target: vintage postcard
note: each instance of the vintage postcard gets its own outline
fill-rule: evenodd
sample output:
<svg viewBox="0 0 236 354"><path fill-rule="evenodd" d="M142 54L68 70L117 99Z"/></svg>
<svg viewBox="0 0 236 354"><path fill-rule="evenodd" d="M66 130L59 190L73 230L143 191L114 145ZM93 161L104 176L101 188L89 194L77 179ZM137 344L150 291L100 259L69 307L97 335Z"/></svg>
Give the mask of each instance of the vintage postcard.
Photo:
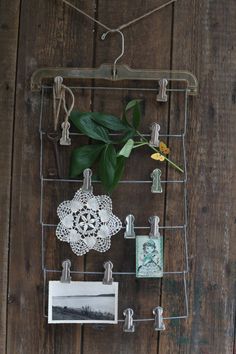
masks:
<svg viewBox="0 0 236 354"><path fill-rule="evenodd" d="M137 236L136 239L136 277L141 278L158 278L163 276L163 237L161 236L157 238L151 238L148 236Z"/></svg>
<svg viewBox="0 0 236 354"><path fill-rule="evenodd" d="M49 284L48 318L48 323L103 323L116 324L118 320L118 283L114 281L112 285L105 285L101 282L84 282L72 281L69 283L62 283L59 281L50 281Z"/></svg>

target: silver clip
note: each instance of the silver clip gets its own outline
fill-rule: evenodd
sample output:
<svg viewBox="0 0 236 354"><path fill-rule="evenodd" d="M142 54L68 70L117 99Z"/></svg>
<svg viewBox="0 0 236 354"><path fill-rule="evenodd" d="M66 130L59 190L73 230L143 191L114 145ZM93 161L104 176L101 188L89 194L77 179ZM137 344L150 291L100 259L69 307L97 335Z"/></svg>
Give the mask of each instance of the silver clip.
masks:
<svg viewBox="0 0 236 354"><path fill-rule="evenodd" d="M151 188L151 192L154 193L162 193L161 178L161 171L160 169L156 169L150 174L152 175L150 175L153 180L153 183Z"/></svg>
<svg viewBox="0 0 236 354"><path fill-rule="evenodd" d="M163 308L159 306L153 309L153 314L155 315L154 326L155 331L160 331L165 330L165 325L163 319Z"/></svg>
<svg viewBox="0 0 236 354"><path fill-rule="evenodd" d="M128 308L123 311L123 316L124 314L125 318L123 329L124 332L133 332L131 333L135 332L135 327L133 321L133 317L134 313L133 309L129 308Z"/></svg>
<svg viewBox="0 0 236 354"><path fill-rule="evenodd" d="M54 85L55 95L56 99L60 99L61 95L62 88L63 78L60 76L58 76L54 78Z"/></svg>
<svg viewBox="0 0 236 354"><path fill-rule="evenodd" d="M129 214L126 218L125 220L126 228L124 235L124 238L129 239L134 239L135 237L134 225L135 217L131 214Z"/></svg>
<svg viewBox="0 0 236 354"><path fill-rule="evenodd" d="M106 261L108 262L105 262L103 266L104 266L105 271L104 273L103 284L106 285L111 285L113 281L112 275L113 263L110 261Z"/></svg>
<svg viewBox="0 0 236 354"><path fill-rule="evenodd" d="M160 219L158 216L153 216L149 218L149 222L151 226L150 229L149 237L150 236L152 238L156 238L160 237L159 227L159 223Z"/></svg>
<svg viewBox="0 0 236 354"><path fill-rule="evenodd" d="M153 122L150 128L151 130L151 138L149 142L150 145L156 147L158 147L160 142L159 140L159 136L160 126L158 123L154 122L154 124Z"/></svg>
<svg viewBox="0 0 236 354"><path fill-rule="evenodd" d="M70 273L71 261L68 259L67 259L62 262L62 274L60 280L63 283L70 283L71 279Z"/></svg>
<svg viewBox="0 0 236 354"><path fill-rule="evenodd" d="M166 92L166 88L168 84L168 80L166 79L160 79L159 82L159 92L156 99L159 102L166 102L168 101L168 97Z"/></svg>
<svg viewBox="0 0 236 354"><path fill-rule="evenodd" d="M60 145L62 145L66 146L71 145L71 140L69 136L70 123L67 121L66 121L61 124L62 132L62 137L60 139Z"/></svg>
<svg viewBox="0 0 236 354"><path fill-rule="evenodd" d="M88 168L84 170L83 175L84 177L83 184L82 188L81 188L83 192L92 192L93 190L93 188L91 182L92 170Z"/></svg>

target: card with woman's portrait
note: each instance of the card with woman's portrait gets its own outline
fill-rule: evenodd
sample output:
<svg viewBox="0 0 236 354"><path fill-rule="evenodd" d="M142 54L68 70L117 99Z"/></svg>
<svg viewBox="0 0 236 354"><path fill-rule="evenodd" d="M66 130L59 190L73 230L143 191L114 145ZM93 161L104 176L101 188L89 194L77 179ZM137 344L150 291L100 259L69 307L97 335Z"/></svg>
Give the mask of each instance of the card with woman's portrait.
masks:
<svg viewBox="0 0 236 354"><path fill-rule="evenodd" d="M163 277L163 237L161 236L157 238L151 238L148 236L137 236L136 239L136 277L141 278L156 278Z"/></svg>

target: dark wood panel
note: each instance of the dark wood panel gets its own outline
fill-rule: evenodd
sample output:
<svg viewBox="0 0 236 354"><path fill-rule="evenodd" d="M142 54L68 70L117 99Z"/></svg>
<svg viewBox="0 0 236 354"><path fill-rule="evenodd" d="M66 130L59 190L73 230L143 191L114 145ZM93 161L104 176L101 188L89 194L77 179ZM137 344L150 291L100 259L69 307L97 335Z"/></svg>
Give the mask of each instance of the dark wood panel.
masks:
<svg viewBox="0 0 236 354"><path fill-rule="evenodd" d="M14 113L15 85L18 36L19 20L19 0L9 2L7 1L1 1L0 6L0 75L1 79L0 86L0 129L1 133L0 146L0 176L1 180L0 187L0 247L1 251L0 266L0 296L1 300L0 313L0 352L5 354L6 346L6 336L7 328L6 324L7 308L8 265L9 235L10 206L11 190L12 149Z"/></svg>
<svg viewBox="0 0 236 354"><path fill-rule="evenodd" d="M189 241L190 263L189 290L190 316L188 320L169 324L169 329L161 335L160 348L160 353L233 353L235 309L235 264L236 248L233 239L235 232L235 185L233 178L235 167L235 78L236 61L235 56L235 22L236 2L231 0L226 3L219 1L203 1L189 2L181 1L176 3L175 9L173 47L173 69L184 68L194 72L199 79L200 89L198 97L190 100L190 105L187 138L187 149L189 176L188 188L189 224L188 237ZM180 102L178 98L173 98L171 104L171 126L175 125L179 117ZM163 288L163 301L166 294L169 302L173 297ZM179 45L180 38L184 38L184 45ZM167 209L174 207L168 202Z"/></svg>
<svg viewBox="0 0 236 354"><path fill-rule="evenodd" d="M187 134L187 148L189 175L188 187L190 264L189 289L190 317L186 320L168 322L166 331L158 334L153 331L153 323L137 325L135 334L122 333L122 324L115 326L49 326L42 313L42 297L41 244L39 220L39 147L38 124L40 101L39 94L29 92L29 78L35 68L48 65L53 66L63 65L87 67L113 61L120 51L120 40L118 35L109 35L104 42L100 40L102 30L87 19L58 1L33 1L22 1L16 99L14 98L19 8L19 1L12 1L10 5L3 1L0 5L0 74L4 79L0 86L0 128L3 133L6 128L9 134L2 134L0 166L2 179L1 190L1 234L0 245L2 250L0 283L1 307L1 329L0 351L5 353L6 331L6 314L8 310L7 353L14 354L40 353L44 354L85 353L155 353L166 354L171 353L234 354L236 248L232 238L235 233L235 140L236 126L235 121L236 83L235 26L236 5L234 0L228 0L227 4L219 0L194 1L180 0L171 6L125 30L125 55L121 61L135 68L186 69L195 73L200 82L200 95L190 100L189 110L190 116ZM161 124L163 131L177 132L183 121L183 97L173 94L168 104L156 104L154 94L136 94L129 92L85 92L76 92L76 103L79 108L109 111L119 115L121 108L131 97L144 98L142 130L148 132L150 121L156 120ZM132 306L137 317L150 317L152 308L161 300L166 316L184 312L181 277L165 277L162 282L116 277L120 284L120 318L124 307ZM162 196L157 196L159 203L150 193L149 186L120 186L114 196L114 210L122 219L130 212L134 212L139 225L147 224L147 215L156 211L161 218L161 224L182 224L182 188L168 185ZM134 5L125 0L117 1L88 1L76 0L76 5L112 27L128 21L164 2L137 0ZM85 258L86 270L101 270L103 261L110 258L114 263L114 270L133 270L135 257L133 241L125 241L121 231L113 240L111 249L104 255L92 252ZM85 259L73 256L69 248L56 240L53 230L46 230L46 267L56 269L65 257L73 259L73 269L83 269ZM182 270L184 266L182 233L169 231L164 233L165 241L165 271ZM58 203L66 196L71 197L78 186L72 184L63 186L48 187L45 217L57 223L55 212ZM146 152L136 152L125 172L125 179L138 178L143 179L148 178L154 162L145 160ZM7 286L12 140L14 105L15 117L11 220L8 309L6 305ZM169 144L172 150L172 157L181 164L182 151L179 141L170 139ZM162 165L163 177L181 178L175 171ZM68 164L69 149L61 152L65 175ZM50 117L51 96L45 98L45 117ZM44 166L47 175L52 155L49 147ZM95 184L94 193L101 193L101 187ZM55 279L54 274L50 273L48 279Z"/></svg>
<svg viewBox="0 0 236 354"><path fill-rule="evenodd" d="M8 353L17 353L21 354L34 353L57 353L78 353L80 349L81 337L81 331L79 326L56 326L47 324L47 319L43 317L43 281L41 265L41 244L39 218L40 186L39 173L39 139L38 130L40 106L40 94L29 92L29 82L32 72L38 67L47 66L70 65L92 66L93 58L93 40L87 41L87 30L93 30L93 24L89 23L86 24L59 1L22 2L20 28L19 56L18 65L16 107L16 122L14 142L13 195L14 197L12 207L10 263L9 272L9 293L10 303L8 309ZM86 11L93 12L94 2L81 2L80 6ZM89 107L90 95L89 91L82 96L83 104ZM46 96L44 114L49 113L48 104L53 102ZM55 193L58 195L63 190L57 187ZM53 203L50 207L53 211L58 206ZM53 242L47 244L49 249L53 246ZM51 252L50 259L54 258L55 253ZM45 117L50 120L51 115L49 114ZM46 155L51 153L48 148ZM56 256L64 257L63 253Z"/></svg>

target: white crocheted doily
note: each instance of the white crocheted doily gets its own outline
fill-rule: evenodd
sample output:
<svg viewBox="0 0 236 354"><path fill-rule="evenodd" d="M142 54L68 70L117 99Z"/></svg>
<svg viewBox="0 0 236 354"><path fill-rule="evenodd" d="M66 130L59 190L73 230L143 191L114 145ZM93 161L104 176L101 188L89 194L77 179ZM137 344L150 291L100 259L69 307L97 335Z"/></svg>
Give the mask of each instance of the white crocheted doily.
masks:
<svg viewBox="0 0 236 354"><path fill-rule="evenodd" d="M60 204L57 210L57 213L60 220L56 230L56 235L59 240L70 243L73 252L77 255L83 255L92 249L102 252L106 251L110 248L111 242L110 238L121 230L122 224L119 218L112 213L112 201L107 195L94 196L92 192L85 192L80 189L76 193L73 199L69 201L65 201Z"/></svg>

